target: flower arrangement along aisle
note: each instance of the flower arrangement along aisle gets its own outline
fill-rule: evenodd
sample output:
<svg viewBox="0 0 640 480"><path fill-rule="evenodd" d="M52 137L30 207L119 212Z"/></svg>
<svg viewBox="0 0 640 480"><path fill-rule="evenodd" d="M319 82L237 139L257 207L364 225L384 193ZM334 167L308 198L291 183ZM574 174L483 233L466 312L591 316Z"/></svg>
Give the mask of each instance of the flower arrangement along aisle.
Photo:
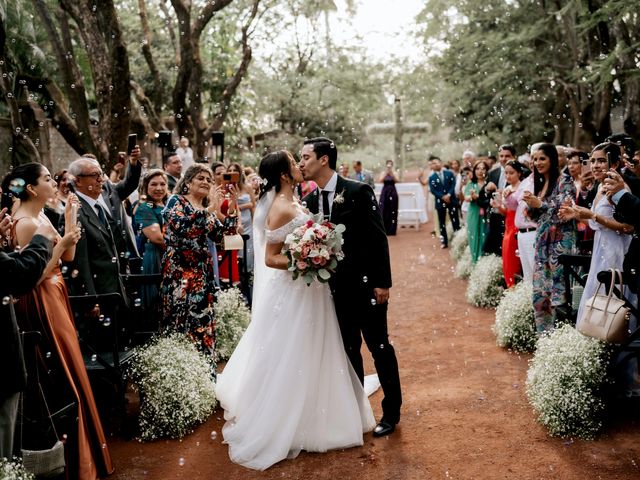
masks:
<svg viewBox="0 0 640 480"><path fill-rule="evenodd" d="M452 259L456 262L458 262L464 254L465 250L468 245L468 238L467 229L466 225L455 232L451 241L450 250L450 255Z"/></svg>
<svg viewBox="0 0 640 480"><path fill-rule="evenodd" d="M587 439L592 439L602 426L602 416L605 406L601 395L605 383L608 361L610 353L604 342L582 335L570 325L565 325L547 336L540 338L534 357L530 362L526 383L526 391L529 401L538 415L538 421L547 427L551 436L574 436Z"/></svg>
<svg viewBox="0 0 640 480"><path fill-rule="evenodd" d="M215 358L216 362L228 360L233 352L249 324L251 319L251 313L247 306L244 298L239 290L235 288L220 291L217 295L215 306L215 315L216 319L215 330L216 339L215 352Z"/></svg>
<svg viewBox="0 0 640 480"><path fill-rule="evenodd" d="M0 480L35 480L36 476L26 471L21 461L14 457L13 462L5 458L0 458Z"/></svg>
<svg viewBox="0 0 640 480"><path fill-rule="evenodd" d="M158 336L148 344L137 349L134 353L129 373L135 387L140 393L141 402L139 420L140 440L152 440L165 437L172 438L181 438L192 431L193 427L207 419L216 406L215 387L211 374L211 363L195 346L184 334L172 333L166 336Z"/></svg>
<svg viewBox="0 0 640 480"><path fill-rule="evenodd" d="M289 260L288 270L292 272L294 281L300 277L309 285L315 280L324 283L328 282L338 263L344 256L342 249L343 240L342 233L346 230L344 225L335 225L327 221L323 221L321 215L315 215L313 220L309 220L289 234L285 239L282 252Z"/></svg>
<svg viewBox="0 0 640 480"><path fill-rule="evenodd" d="M468 279L471 273L473 266L471 254L468 244L465 248L456 265L454 275L458 278L464 279Z"/></svg>
<svg viewBox="0 0 640 480"><path fill-rule="evenodd" d="M495 308L499 303L504 289L504 285L502 265L502 259L495 255L488 255L479 258L470 275L466 295L467 301L472 304L478 307L489 308Z"/></svg>
<svg viewBox="0 0 640 480"><path fill-rule="evenodd" d="M496 338L497 344L502 347L510 348L518 352L532 352L535 348L537 339L532 302L532 286L526 282L520 282L512 288L506 290L496 310L495 321L493 328Z"/></svg>

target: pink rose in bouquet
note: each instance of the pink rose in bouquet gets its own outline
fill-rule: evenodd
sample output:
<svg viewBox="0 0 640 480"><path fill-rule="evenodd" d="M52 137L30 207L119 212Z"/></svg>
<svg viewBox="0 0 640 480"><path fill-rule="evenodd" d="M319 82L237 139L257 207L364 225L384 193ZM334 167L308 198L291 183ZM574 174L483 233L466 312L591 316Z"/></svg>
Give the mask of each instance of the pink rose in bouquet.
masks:
<svg viewBox="0 0 640 480"><path fill-rule="evenodd" d="M327 283L335 271L339 261L344 258L342 247L343 241L342 234L345 230L344 224L335 225L327 221L323 221L319 215L312 220L311 219L296 229L286 237L282 252L289 260L288 270L292 272L294 280L300 277L309 285L315 280L322 283Z"/></svg>

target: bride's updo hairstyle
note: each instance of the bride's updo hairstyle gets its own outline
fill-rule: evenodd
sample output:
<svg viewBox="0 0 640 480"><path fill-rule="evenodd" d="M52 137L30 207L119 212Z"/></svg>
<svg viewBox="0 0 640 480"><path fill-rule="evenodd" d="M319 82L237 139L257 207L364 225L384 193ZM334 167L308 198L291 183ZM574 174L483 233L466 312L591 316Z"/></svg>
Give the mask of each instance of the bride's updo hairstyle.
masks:
<svg viewBox="0 0 640 480"><path fill-rule="evenodd" d="M279 150L279 151L268 153L261 160L258 169L258 173L262 181L260 189L260 194L259 198L261 198L272 189L275 189L276 193L280 191L281 183L281 175L284 174L293 179L291 172L291 163L293 160L291 153L285 150Z"/></svg>

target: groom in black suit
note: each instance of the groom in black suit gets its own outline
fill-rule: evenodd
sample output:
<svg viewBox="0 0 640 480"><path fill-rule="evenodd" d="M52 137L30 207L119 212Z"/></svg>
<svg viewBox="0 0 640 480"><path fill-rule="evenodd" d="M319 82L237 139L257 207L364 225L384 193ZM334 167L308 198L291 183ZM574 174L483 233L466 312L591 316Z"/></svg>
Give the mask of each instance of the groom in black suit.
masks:
<svg viewBox="0 0 640 480"><path fill-rule="evenodd" d="M374 430L373 436L383 436L392 433L400 418L401 392L397 361L393 347L388 341L387 314L389 291L392 283L388 243L375 194L369 185L341 177L336 173L337 149L333 141L327 138L322 137L305 140L301 153L300 167L305 179L315 181L320 187L302 199L313 214L321 213L333 223L345 225L343 252L345 257L330 280L330 285L345 349L355 371L363 383L364 371L361 352L362 336L372 355L384 394L382 403L383 417Z"/></svg>

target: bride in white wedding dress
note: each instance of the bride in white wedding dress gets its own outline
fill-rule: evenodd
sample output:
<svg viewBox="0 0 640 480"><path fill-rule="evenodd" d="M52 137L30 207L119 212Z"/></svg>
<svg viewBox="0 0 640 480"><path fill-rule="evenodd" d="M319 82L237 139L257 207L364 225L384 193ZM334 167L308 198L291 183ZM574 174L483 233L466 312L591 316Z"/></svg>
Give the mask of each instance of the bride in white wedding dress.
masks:
<svg viewBox="0 0 640 480"><path fill-rule="evenodd" d="M280 253L286 235L311 217L294 199L294 184L303 180L290 152L280 151L266 155L259 165L259 175L265 182L254 218L255 272L251 323L217 381L216 394L224 410L226 423L222 431L232 461L249 468L263 470L286 458L295 458L301 450L317 452L363 445L363 433L374 429L375 421L367 396L345 353L328 284L313 283L309 287L300 279L294 281L287 267L287 258Z"/></svg>

